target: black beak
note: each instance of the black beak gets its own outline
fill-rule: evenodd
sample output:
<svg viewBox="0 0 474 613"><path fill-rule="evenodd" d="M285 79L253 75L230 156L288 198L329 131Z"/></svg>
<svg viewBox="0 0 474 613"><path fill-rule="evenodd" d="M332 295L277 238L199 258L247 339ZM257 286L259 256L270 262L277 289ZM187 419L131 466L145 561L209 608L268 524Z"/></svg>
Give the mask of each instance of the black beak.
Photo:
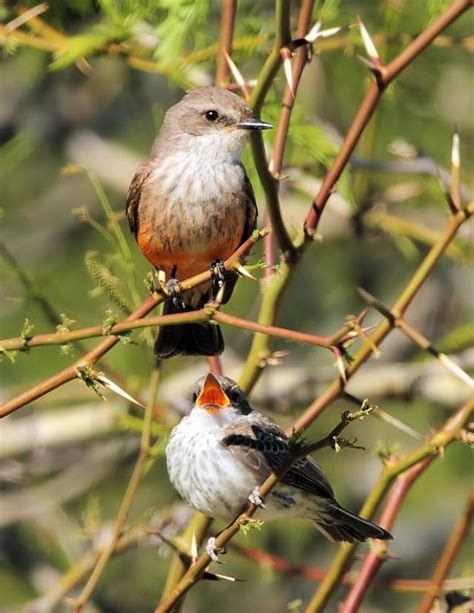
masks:
<svg viewBox="0 0 474 613"><path fill-rule="evenodd" d="M251 130L264 130L274 128L271 124L256 118L252 117L236 124L236 127L240 129Z"/></svg>

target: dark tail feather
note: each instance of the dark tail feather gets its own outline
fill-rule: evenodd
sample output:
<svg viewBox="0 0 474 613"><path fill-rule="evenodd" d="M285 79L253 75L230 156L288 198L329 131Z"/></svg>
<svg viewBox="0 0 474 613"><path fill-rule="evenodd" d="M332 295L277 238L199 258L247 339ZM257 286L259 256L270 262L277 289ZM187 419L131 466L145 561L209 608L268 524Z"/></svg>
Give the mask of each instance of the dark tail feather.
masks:
<svg viewBox="0 0 474 613"><path fill-rule="evenodd" d="M343 541L351 543L364 541L369 538L386 540L394 538L389 532L382 528L346 510L335 502L331 507L327 508L315 520L316 526L329 540L337 542Z"/></svg>
<svg viewBox="0 0 474 613"><path fill-rule="evenodd" d="M164 359L170 358L176 355L203 356L212 356L221 354L224 349L224 341L219 326L212 323L198 323L194 324L186 324L160 327L154 346L154 351L157 358ZM195 310L191 308L182 309L175 306L170 300L164 305L163 314L167 314L180 313Z"/></svg>

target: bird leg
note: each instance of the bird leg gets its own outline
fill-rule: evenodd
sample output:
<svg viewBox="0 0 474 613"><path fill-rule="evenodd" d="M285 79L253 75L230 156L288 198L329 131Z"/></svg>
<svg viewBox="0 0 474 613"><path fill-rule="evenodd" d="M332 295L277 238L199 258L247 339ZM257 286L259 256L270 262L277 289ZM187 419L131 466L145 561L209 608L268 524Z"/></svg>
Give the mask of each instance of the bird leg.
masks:
<svg viewBox="0 0 474 613"><path fill-rule="evenodd" d="M259 491L259 487L255 487L251 494L248 496L248 500L257 507L262 509L266 509L266 505L263 500L260 496Z"/></svg>
<svg viewBox="0 0 474 613"><path fill-rule="evenodd" d="M216 548L216 537L210 537L207 542L206 547L206 553L210 556L211 560L215 562L220 563L218 555L221 553L225 553L225 548Z"/></svg>
<svg viewBox="0 0 474 613"><path fill-rule="evenodd" d="M171 277L166 283L165 287L167 296L169 297L174 305L175 306L180 309L185 309L185 304L183 298L183 294L180 287L179 281L175 278Z"/></svg>
<svg viewBox="0 0 474 613"><path fill-rule="evenodd" d="M224 285L225 279L225 268L223 260L215 260L211 265L211 273L219 289Z"/></svg>

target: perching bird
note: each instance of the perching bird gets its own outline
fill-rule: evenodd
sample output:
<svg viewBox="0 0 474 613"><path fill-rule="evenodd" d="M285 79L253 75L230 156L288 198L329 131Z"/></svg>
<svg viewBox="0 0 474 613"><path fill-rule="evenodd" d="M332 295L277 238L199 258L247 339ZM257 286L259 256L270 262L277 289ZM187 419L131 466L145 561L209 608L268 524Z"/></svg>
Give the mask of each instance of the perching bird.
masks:
<svg viewBox="0 0 474 613"><path fill-rule="evenodd" d="M196 509L211 517L231 521L241 512L249 499L258 503L257 489L271 472L279 468L289 454L289 439L276 423L251 408L245 395L235 382L228 378L211 374L198 380L195 386L191 411L171 432L166 451L168 471L171 481L184 500ZM267 497L264 515L302 517L312 520L320 531L331 541L360 542L368 538L387 539L393 538L386 530L346 510L335 500L333 489L313 458L305 457L297 460Z"/></svg>
<svg viewBox="0 0 474 613"><path fill-rule="evenodd" d="M271 128L271 125L256 118L249 107L236 95L228 91L210 87L202 87L186 93L182 100L168 110L148 158L138 168L129 188L126 211L131 229L143 254L157 269L165 273L169 289L173 289L173 280L182 280L211 269L216 263L217 269L255 230L257 211L253 190L240 159L242 151L250 131ZM177 354L192 355L217 355L223 351L224 343L219 327L211 322L161 327L155 345L155 354L161 358L169 358ZM219 285L225 280L223 303L229 299L237 279L236 273L221 273L217 280L187 291L165 304L164 314L200 308L212 299Z"/></svg>

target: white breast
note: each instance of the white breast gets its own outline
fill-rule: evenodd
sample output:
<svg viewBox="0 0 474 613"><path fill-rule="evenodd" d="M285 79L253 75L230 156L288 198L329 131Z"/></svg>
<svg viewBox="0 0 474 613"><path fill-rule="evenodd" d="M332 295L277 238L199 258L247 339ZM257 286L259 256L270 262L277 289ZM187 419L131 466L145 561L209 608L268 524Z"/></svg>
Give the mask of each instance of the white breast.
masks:
<svg viewBox="0 0 474 613"><path fill-rule="evenodd" d="M221 442L221 427L213 423L214 419L201 409L195 409L173 429L169 439L166 452L169 476L171 481L184 500L198 510L209 516L230 521L241 511L247 500L249 495L258 484L254 476L237 461Z"/></svg>
<svg viewBox="0 0 474 613"><path fill-rule="evenodd" d="M235 150L226 149L221 141L216 142L213 134L194 138L191 145L177 150L161 160L154 173L153 182L157 191L162 194L166 194L170 206L184 202L190 205L199 205L210 200L221 199L223 193L230 191L236 192L242 189L245 177L244 171L239 162L241 147Z"/></svg>

